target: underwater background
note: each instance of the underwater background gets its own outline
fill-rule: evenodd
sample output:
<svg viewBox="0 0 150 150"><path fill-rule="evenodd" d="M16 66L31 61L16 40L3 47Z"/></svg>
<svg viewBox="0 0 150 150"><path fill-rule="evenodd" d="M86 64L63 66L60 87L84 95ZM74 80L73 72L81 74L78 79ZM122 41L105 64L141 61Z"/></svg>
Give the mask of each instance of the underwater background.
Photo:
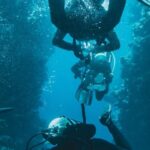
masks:
<svg viewBox="0 0 150 150"><path fill-rule="evenodd" d="M13 112L5 114L0 114L0 150L23 150L29 137L41 130L47 128L50 121L54 118L63 115L82 122L81 109L79 104L75 99L74 95L80 81L75 79L70 69L78 60L71 52L67 52L53 46L51 40L56 29L51 23L48 4L47 0L18 0L14 1L6 0L0 0L0 107L15 107ZM98 118L107 104L111 103L113 107L113 118L115 122L125 135L135 150L148 150L150 138L150 88L150 50L150 9L134 0L131 1L127 0L126 7L121 21L115 30L119 37L121 44L120 50L114 52L116 57L116 64L113 81L109 92L100 103L94 98L92 105L86 107L87 119L88 123L92 123L96 125L97 129L96 137L103 138L112 141L112 138L107 129L99 124ZM44 147L51 147L48 143ZM71 38L67 37L69 41Z"/></svg>

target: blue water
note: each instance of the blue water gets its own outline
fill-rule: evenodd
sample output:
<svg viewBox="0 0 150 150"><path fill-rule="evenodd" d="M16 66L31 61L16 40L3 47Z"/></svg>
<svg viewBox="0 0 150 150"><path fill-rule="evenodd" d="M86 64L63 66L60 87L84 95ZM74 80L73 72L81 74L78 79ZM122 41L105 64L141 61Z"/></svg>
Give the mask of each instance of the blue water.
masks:
<svg viewBox="0 0 150 150"><path fill-rule="evenodd" d="M19 150L24 149L26 143L30 136L36 133L42 129L48 127L49 122L56 117L64 115L75 120L82 121L81 108L74 95L80 83L80 79L75 79L73 74L70 69L75 63L79 61L72 52L69 52L53 46L51 41L56 29L52 24L50 19L49 12L48 0L39 0L33 1L27 0L23 1L19 0L11 4L9 0L0 0L0 58L0 66L1 70L0 75L0 99L1 107L14 107L15 109L12 113L0 114L0 142L4 142L5 148L0 144L0 149L5 149L7 147L15 147L14 149ZM116 63L113 81L111 84L109 92L100 103L94 98L91 106L86 107L87 122L95 125L97 129L95 137L102 138L107 140L113 142L112 136L105 127L100 124L98 119L101 115L108 103L111 103L113 108L113 119L117 125L117 126L122 127L122 131L134 147L139 150L143 149L148 149L149 145L149 106L149 84L149 64L150 62L147 56L149 56L149 23L149 8L142 4L139 7L140 3L136 0L128 0L120 23L115 29L120 40L121 46L119 50L114 52L116 59ZM131 53L131 54L122 66L120 59L127 56ZM9 138L11 142L9 145L5 137ZM72 40L68 35L65 39ZM128 47L131 42L134 47ZM41 119L40 120L38 112L39 110ZM123 79L121 78L121 74L123 74ZM116 94L117 98L112 96ZM119 107L121 112L119 116ZM118 105L114 104L118 101ZM134 31L134 37L132 36ZM132 26L134 23L135 27Z"/></svg>

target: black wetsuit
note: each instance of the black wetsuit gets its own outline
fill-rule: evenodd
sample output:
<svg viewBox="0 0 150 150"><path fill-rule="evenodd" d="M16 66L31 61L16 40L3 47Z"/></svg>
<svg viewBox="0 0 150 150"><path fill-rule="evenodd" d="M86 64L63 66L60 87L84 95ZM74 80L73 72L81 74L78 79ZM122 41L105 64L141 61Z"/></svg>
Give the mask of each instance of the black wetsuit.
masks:
<svg viewBox="0 0 150 150"><path fill-rule="evenodd" d="M71 140L62 145L57 145L59 146L54 147L51 149L49 150L131 150L131 149L128 143L124 137L118 129L112 122L109 126L108 124L108 128L114 139L115 143L116 144L113 144L105 140L101 139L97 139L95 138L79 142L75 141L71 141Z"/></svg>
<svg viewBox="0 0 150 150"><path fill-rule="evenodd" d="M77 39L81 39L83 40L88 38L89 39L98 37L103 35L104 34L109 32L110 31L119 23L125 6L126 0L110 0L109 7L109 8L106 14L99 20L97 20L97 23L91 21L91 22L88 28L87 29L87 25L84 26L83 24L79 27L80 26L76 25L75 20L71 20L71 22L67 17L65 11L65 0L49 0L50 12L52 23L60 30L65 33L69 33L73 38Z"/></svg>
<svg viewBox="0 0 150 150"><path fill-rule="evenodd" d="M74 77L77 78L79 77L81 79L81 83L76 92L76 98L79 99L80 95L83 90L89 93L87 96L87 100L88 98L90 102L91 101L94 93L95 92L96 99L99 101L103 99L104 96L108 93L109 89L109 84L110 84L112 80L111 67L109 62L100 64L101 63L93 65L91 61L86 62L86 59L82 61L80 61L74 65L71 69L74 74ZM104 83L106 87L104 90L100 91L95 89L96 90L90 90L89 87L91 85L103 85ZM99 81L95 81L96 77L100 74L102 74L104 77L103 84L102 81L98 82ZM107 56L110 60L110 56L108 53Z"/></svg>
<svg viewBox="0 0 150 150"><path fill-rule="evenodd" d="M110 0L108 12L103 14L106 14L102 16L99 14L101 19L99 20L95 19L96 23L92 21L85 25L83 21L83 24L79 26L77 20L76 22L73 18L72 20L68 20L65 12L65 0L49 0L50 12L51 19L53 24L57 27L57 30L52 41L53 45L59 47L68 51L73 51L75 56L81 59L83 59L82 52L80 45L77 45L64 40L66 34L70 34L74 40L84 41L85 40L95 40L98 46L101 41L101 37L103 39L110 36L107 36L111 33L110 40L115 42L113 42L113 44L106 46L105 51L110 51L118 49L120 46L119 40L116 35L115 32L111 32L113 28L119 23L125 6L126 0L119 0L121 1L115 0ZM103 12L103 9L101 5L98 5L99 9ZM80 23L83 19L79 19L78 17L77 17Z"/></svg>

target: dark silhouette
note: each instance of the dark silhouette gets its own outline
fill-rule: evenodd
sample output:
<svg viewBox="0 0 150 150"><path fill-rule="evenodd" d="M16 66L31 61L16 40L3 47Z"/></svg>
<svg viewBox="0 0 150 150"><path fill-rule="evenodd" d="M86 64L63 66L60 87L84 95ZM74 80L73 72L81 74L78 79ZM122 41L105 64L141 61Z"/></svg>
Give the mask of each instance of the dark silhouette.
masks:
<svg viewBox="0 0 150 150"><path fill-rule="evenodd" d="M124 137L115 125L111 119L110 114L110 112L107 112L99 119L102 124L106 126L114 138L115 144L113 144L107 141L102 139L92 138L93 137L95 133L95 129L94 125L80 123L73 120L69 119L65 117L62 117L54 119L49 127L49 132L43 134L44 138L48 140L51 143L55 145L57 144L57 146L50 149L53 150L101 150L99 149L106 150L131 150L131 149L128 143Z"/></svg>
<svg viewBox="0 0 150 150"><path fill-rule="evenodd" d="M92 60L90 60L87 64L87 61L85 60L80 61L74 65L71 69L74 74L74 77L77 78L81 79L81 83L78 88L75 95L77 100L84 104L91 104L94 92L95 92L96 98L98 100L102 100L103 97L108 93L109 89L109 85L111 82L113 77L112 73L111 64L112 58L110 57L112 57L111 53L95 53L97 54L93 54Z"/></svg>

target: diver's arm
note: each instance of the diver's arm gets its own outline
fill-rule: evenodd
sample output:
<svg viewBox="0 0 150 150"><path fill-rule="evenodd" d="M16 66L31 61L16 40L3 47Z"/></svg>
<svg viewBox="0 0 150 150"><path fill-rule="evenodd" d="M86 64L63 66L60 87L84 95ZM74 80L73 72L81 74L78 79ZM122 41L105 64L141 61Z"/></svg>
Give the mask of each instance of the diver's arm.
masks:
<svg viewBox="0 0 150 150"><path fill-rule="evenodd" d="M127 141L123 135L113 122L111 119L110 112L105 112L107 113L103 115L100 119L100 121L103 125L107 126L107 127L112 135L116 144L116 146L117 146L119 150L130 150L132 149Z"/></svg>
<svg viewBox="0 0 150 150"><path fill-rule="evenodd" d="M107 126L112 135L117 146L123 149L127 150L131 150L131 148L128 142L120 131L111 120L111 123L108 125Z"/></svg>
<svg viewBox="0 0 150 150"><path fill-rule="evenodd" d="M62 31L58 29L56 32L52 41L53 45L57 46L58 47L62 48L69 51L74 51L76 47L74 47L76 46L68 42L64 41L64 37L65 37L67 33L65 33Z"/></svg>
<svg viewBox="0 0 150 150"><path fill-rule="evenodd" d="M110 0L109 2L109 6L107 16L109 19L113 21L114 25L114 26L118 24L120 21L121 17L123 13L124 8L126 3L126 0Z"/></svg>

